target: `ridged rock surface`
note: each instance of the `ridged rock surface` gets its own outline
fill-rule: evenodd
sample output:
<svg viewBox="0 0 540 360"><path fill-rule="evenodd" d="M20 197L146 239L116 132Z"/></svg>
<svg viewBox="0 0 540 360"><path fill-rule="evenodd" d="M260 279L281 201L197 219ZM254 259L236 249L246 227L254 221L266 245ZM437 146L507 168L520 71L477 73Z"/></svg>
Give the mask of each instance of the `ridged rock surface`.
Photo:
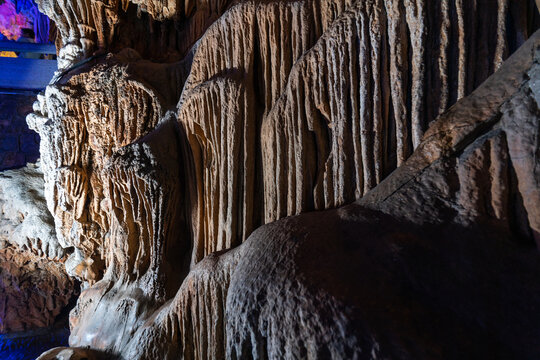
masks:
<svg viewBox="0 0 540 360"><path fill-rule="evenodd" d="M498 358L534 358L540 354L536 339L539 318L531 311L540 301L535 275L540 269L540 263L534 241L536 235L534 214L539 205L537 180L534 176L539 161L530 153L538 148L535 132L539 127L539 89L536 80L539 70L540 40L538 34L491 79L437 120L410 159L398 170L358 202L338 209L295 216L263 226L254 232L245 243L233 250L208 256L191 270L174 299L152 315L117 351L128 359L227 358L438 358L453 359L463 355ZM95 341L89 343L78 336L74 344L108 348ZM482 168L487 163L489 168L480 173L470 169ZM510 180L519 172L520 183ZM85 322L102 323L97 318ZM463 199L465 193L469 200L465 206ZM485 182L490 173L493 181Z"/></svg>
<svg viewBox="0 0 540 360"><path fill-rule="evenodd" d="M537 80L540 74L540 36L531 41L494 76L467 98L463 99L433 124L416 151L404 165L358 202L338 209L292 217L261 227L241 246L243 255L232 275L226 305L227 358L427 358L455 359L464 356L476 358L536 358L540 352L537 340L539 316L534 310L540 300L535 274L540 270L540 262L534 241L538 241L539 179L536 175L540 164L537 157L540 122L540 88Z"/></svg>
<svg viewBox="0 0 540 360"><path fill-rule="evenodd" d="M65 265L69 274L83 281L84 289L72 314L70 346L88 347L127 359L316 358L454 358L462 352L480 356L475 344L501 356L536 357L539 349L534 346L535 317L526 318L521 310L539 305L533 280L513 286L538 271L536 248L539 230L537 47L539 16L533 1L388 0L210 1L153 1L41 0L40 7L59 25L60 67L64 69L39 97L27 123L40 134L46 198L62 248L74 248ZM520 305L513 325L501 312L513 303ZM484 279L486 288L468 298L462 295ZM488 231L496 231L487 254L479 254L489 241ZM434 280L443 273L452 278L442 286ZM498 299L501 282L512 295ZM506 275L504 264L521 263ZM504 60L519 48L519 53L503 65ZM453 261L463 262L463 269L454 269ZM499 264L488 255L503 256Z"/></svg>

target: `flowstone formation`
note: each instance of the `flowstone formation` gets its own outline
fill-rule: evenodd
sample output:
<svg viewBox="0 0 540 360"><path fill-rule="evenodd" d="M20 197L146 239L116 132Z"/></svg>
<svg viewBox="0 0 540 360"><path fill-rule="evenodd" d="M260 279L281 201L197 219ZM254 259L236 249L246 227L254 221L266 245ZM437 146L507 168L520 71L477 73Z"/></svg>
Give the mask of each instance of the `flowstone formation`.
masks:
<svg viewBox="0 0 540 360"><path fill-rule="evenodd" d="M57 242L67 255L66 272L82 282L83 290L70 316L72 348L49 351L42 358L118 357L123 359L366 358L456 358L461 356L534 358L540 356L538 319L533 309L540 304L535 276L540 268L537 247L540 243L539 130L540 39L538 10L533 1L387 0L211 1L152 1L40 0L40 8L59 26L59 74L39 97L27 121L41 136L41 157L47 206L54 218Z"/></svg>

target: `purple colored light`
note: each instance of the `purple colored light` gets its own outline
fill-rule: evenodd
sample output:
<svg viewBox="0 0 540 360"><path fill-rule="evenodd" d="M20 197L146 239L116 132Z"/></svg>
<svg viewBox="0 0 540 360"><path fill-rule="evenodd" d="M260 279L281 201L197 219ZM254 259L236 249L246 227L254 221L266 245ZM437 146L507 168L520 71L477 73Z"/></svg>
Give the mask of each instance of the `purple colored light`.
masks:
<svg viewBox="0 0 540 360"><path fill-rule="evenodd" d="M23 28L33 29L35 36L34 42L38 43L45 43L49 42L49 31L50 23L48 17L40 13L37 6L33 0L0 0L0 32L5 39L18 41L21 37Z"/></svg>

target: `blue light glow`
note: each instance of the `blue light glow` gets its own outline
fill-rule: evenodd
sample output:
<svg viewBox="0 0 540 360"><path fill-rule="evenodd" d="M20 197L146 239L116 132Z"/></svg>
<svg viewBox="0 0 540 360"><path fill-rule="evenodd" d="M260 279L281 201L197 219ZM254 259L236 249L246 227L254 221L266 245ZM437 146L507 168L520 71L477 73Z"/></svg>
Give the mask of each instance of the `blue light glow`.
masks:
<svg viewBox="0 0 540 360"><path fill-rule="evenodd" d="M5 360L34 360L42 353L52 348L62 346L68 346L69 329L64 328L56 329L39 329L27 333L5 334L0 334L0 359Z"/></svg>

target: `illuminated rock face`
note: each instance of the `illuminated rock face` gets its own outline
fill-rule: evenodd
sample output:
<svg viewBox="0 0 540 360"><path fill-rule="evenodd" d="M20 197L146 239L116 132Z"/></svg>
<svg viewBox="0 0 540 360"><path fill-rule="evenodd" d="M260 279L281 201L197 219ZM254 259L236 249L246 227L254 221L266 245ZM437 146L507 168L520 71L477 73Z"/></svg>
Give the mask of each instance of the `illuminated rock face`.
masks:
<svg viewBox="0 0 540 360"><path fill-rule="evenodd" d="M539 265L534 245L539 233L538 143L537 34L507 64L502 62L531 36L539 21L533 2L489 2L382 0L269 1L101 2L90 0L41 1L41 7L59 27L61 68L66 68L95 53L107 53L67 73L38 97L27 123L41 135L41 156L48 210L53 214L59 245L74 249L66 262L67 273L83 281L84 289L71 316L70 346L108 352L126 359L227 358L328 358L381 357L432 358L442 354L475 353L475 344L501 350L503 354L535 357L540 349L533 347L534 319L517 310L516 325L497 329L510 321L496 311L518 302L520 310L538 305L536 285L526 280L511 297L497 298L506 275L509 285L535 273ZM490 246L488 230L496 229L491 250L505 259L496 264L480 250ZM477 282L486 284L485 292L462 296ZM507 275L502 264L524 261ZM439 287L435 277L447 273L450 279ZM458 314L453 319L438 308ZM475 311L479 317L466 324ZM69 349L73 357L82 349Z"/></svg>

